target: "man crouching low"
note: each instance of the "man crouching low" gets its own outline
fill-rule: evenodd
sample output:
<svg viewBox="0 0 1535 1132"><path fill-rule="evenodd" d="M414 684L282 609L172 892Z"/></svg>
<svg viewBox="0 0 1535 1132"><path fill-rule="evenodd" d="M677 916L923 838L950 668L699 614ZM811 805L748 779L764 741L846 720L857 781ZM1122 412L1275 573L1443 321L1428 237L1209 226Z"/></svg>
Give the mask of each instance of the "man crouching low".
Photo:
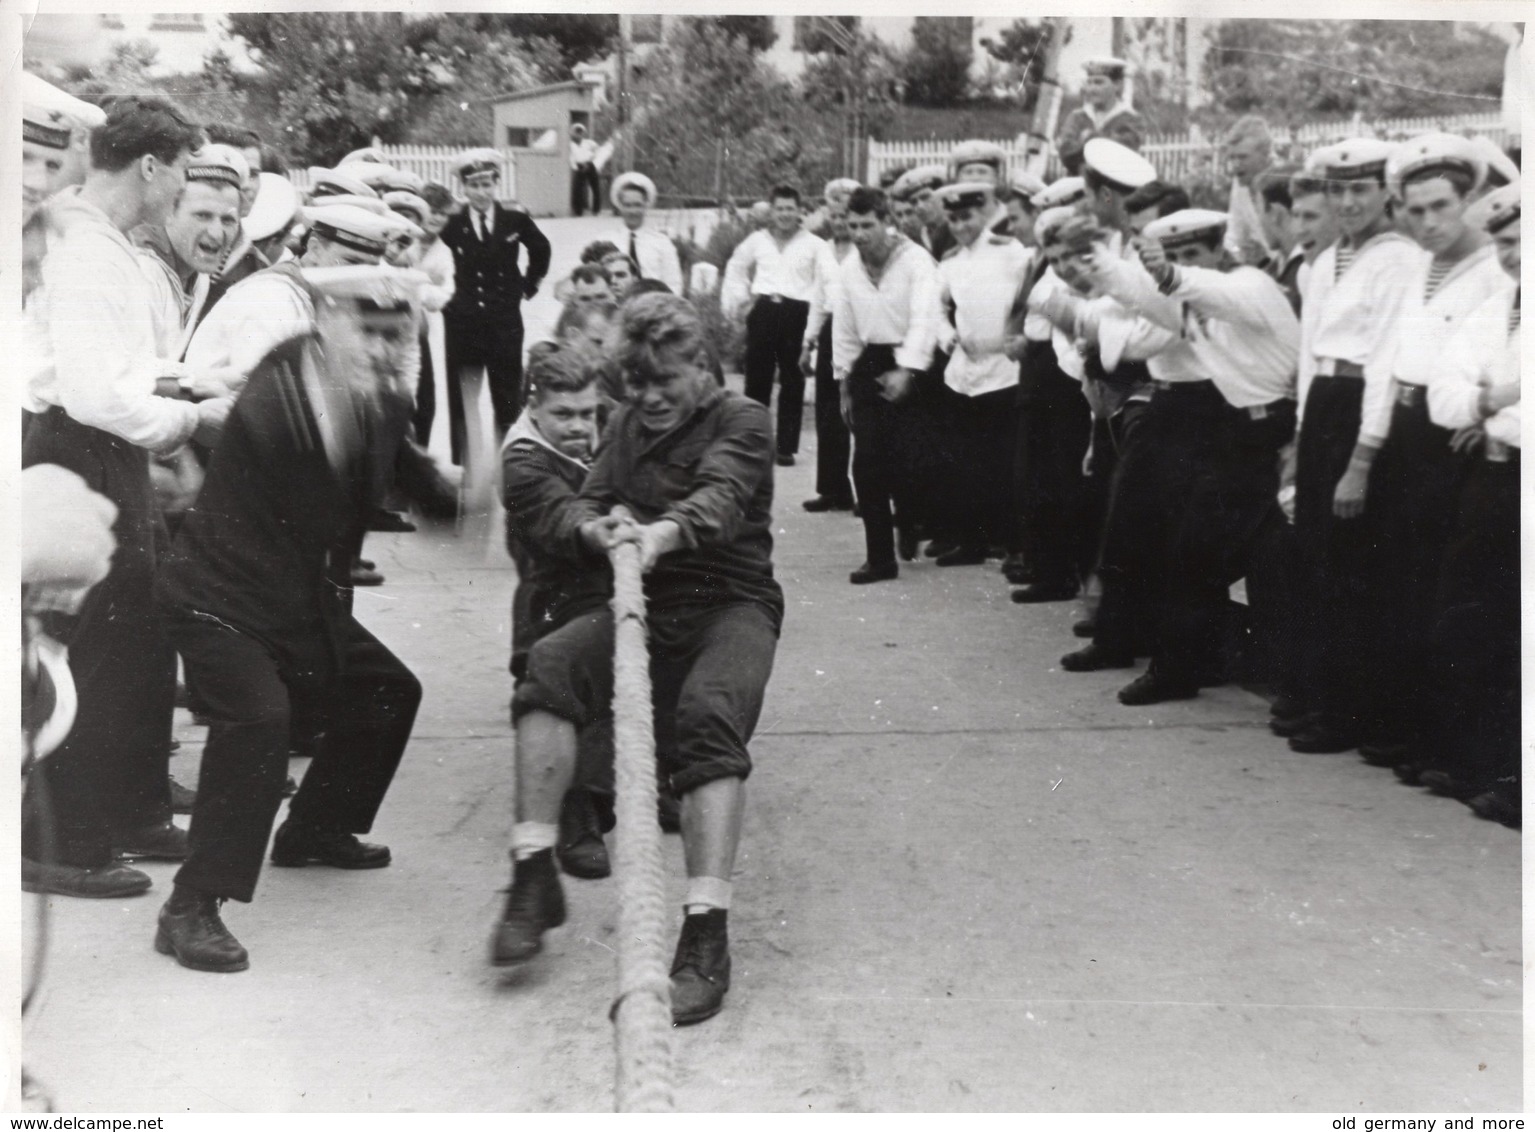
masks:
<svg viewBox="0 0 1535 1132"><path fill-rule="evenodd" d="M685 916L671 972L674 1024L697 1023L718 1013L729 985L727 914L750 760L747 750L771 671L783 612L782 591L772 576L770 519L774 451L770 417L761 405L718 387L706 368L701 323L685 299L653 293L625 305L619 351L628 402L615 415L582 493L563 518L563 544L575 564L603 571L608 550L624 541L637 543L646 580L656 738L671 786L679 798L688 883ZM542 933L565 922L565 903L553 856L561 801L575 774L577 730L609 709L613 692L614 621L609 608L577 615L535 644L512 702L518 742L512 886L492 944L492 963L504 966L527 961L540 950Z"/></svg>

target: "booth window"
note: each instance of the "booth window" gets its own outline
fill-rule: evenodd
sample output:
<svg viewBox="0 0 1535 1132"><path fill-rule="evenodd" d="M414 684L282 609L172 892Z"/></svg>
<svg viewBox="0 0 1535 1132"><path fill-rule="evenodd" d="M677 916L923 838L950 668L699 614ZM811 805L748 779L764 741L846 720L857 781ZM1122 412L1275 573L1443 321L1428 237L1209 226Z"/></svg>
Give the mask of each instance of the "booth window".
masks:
<svg viewBox="0 0 1535 1132"><path fill-rule="evenodd" d="M558 147L558 133L553 127L530 127L508 126L505 130L505 143L508 148L555 152Z"/></svg>

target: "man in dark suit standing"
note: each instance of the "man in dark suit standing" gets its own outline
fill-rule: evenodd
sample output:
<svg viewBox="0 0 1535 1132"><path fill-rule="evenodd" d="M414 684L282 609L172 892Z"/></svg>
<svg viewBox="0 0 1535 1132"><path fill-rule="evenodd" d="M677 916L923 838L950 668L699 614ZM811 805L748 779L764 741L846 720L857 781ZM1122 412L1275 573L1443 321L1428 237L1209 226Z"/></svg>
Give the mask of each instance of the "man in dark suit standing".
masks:
<svg viewBox="0 0 1535 1132"><path fill-rule="evenodd" d="M494 149L480 148L459 153L453 163L469 205L446 223L439 238L454 252L457 293L444 309L452 454L455 463L463 463L467 436L463 389L465 371L483 367L489 384L498 438L504 435L521 410L523 327L519 303L535 294L549 267L551 245L527 213L504 207L495 200L500 181L501 154ZM526 268L521 267L521 254L526 249Z"/></svg>

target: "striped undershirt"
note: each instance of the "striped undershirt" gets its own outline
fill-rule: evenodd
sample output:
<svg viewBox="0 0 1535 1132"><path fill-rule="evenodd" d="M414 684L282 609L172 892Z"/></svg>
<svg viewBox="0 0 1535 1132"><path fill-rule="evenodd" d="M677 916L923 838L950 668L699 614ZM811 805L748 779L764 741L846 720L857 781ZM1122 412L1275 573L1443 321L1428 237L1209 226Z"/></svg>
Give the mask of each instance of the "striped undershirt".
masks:
<svg viewBox="0 0 1535 1132"><path fill-rule="evenodd" d="M1431 261L1430 268L1426 278L1424 298L1425 303L1432 299L1454 265L1453 263L1442 263L1436 259Z"/></svg>
<svg viewBox="0 0 1535 1132"><path fill-rule="evenodd" d="M1335 269L1334 280L1335 284L1341 279L1353 262L1357 248L1340 240L1335 246Z"/></svg>

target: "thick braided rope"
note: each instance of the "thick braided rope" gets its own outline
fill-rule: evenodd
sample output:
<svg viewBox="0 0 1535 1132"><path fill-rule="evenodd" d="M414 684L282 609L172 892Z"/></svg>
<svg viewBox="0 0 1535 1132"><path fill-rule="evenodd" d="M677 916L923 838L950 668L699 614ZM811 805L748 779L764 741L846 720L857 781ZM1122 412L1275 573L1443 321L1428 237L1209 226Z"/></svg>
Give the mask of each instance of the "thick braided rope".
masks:
<svg viewBox="0 0 1535 1132"><path fill-rule="evenodd" d="M614 742L617 828L615 866L620 905L618 958L619 992L612 1011L616 1032L615 1108L620 1112L664 1112L673 1110L670 981L664 948L665 892L657 809L655 751L644 594L637 546L623 543L610 552L614 577L613 611L615 622Z"/></svg>

